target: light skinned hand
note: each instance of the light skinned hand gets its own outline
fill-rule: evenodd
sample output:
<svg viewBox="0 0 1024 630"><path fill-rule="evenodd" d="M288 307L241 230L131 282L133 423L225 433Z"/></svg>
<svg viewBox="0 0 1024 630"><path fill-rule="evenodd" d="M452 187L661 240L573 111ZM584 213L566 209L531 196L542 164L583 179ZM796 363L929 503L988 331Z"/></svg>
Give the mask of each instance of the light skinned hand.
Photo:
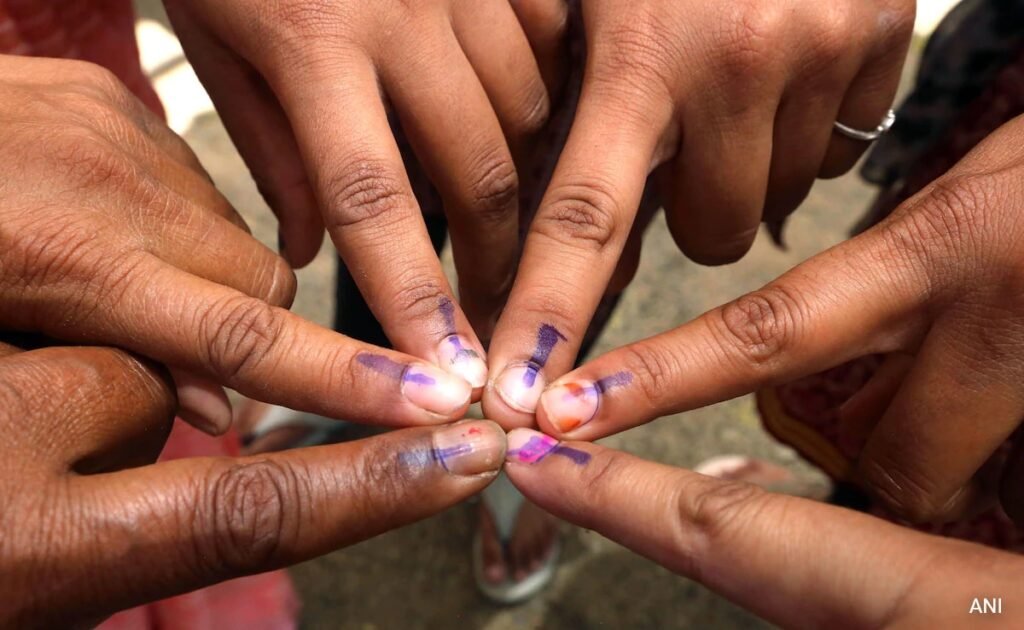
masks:
<svg viewBox="0 0 1024 630"><path fill-rule="evenodd" d="M472 388L462 377L414 358L351 340L301 319L285 310L295 293L295 277L285 261L254 239L237 213L214 187L189 147L139 103L108 71L82 62L0 56L0 163L5 165L0 178L0 329L41 332L57 340L117 346L171 366L181 395L182 415L210 433L224 430L230 422L230 407L220 385L231 386L249 397L355 421L395 425L439 423L461 417L470 402Z"/></svg>
<svg viewBox="0 0 1024 630"><path fill-rule="evenodd" d="M976 624L1010 627L1024 623L1024 593L1019 586L1024 576L1024 561L1017 555L969 543L923 534L870 516L804 499L768 493L749 484L719 480L682 469L648 462L625 453L584 442L561 442L526 428L509 433L506 472L524 496L558 517L608 537L680 575L695 580L771 622L785 628L915 628L970 627ZM975 598L1002 598L1002 615L970 615Z"/></svg>
<svg viewBox="0 0 1024 630"><path fill-rule="evenodd" d="M1011 453L1004 469L998 451L1018 428L1024 415L1024 261L1021 250L1024 234L1024 118L1017 118L996 131L947 173L896 210L890 218L870 230L807 261L765 286L678 328L605 354L554 382L542 396L537 418L542 430L571 439L592 440L681 410L692 409L812 374L865 355L889 353L889 360L841 412L840 441L848 455L856 457L860 480L887 506L911 521L951 520L991 505L998 489L1003 507L1017 521L1024 519L1024 459L1019 451Z"/></svg>
<svg viewBox="0 0 1024 630"><path fill-rule="evenodd" d="M745 0L722 2L699 0L585 0L582 7L588 54L579 105L568 140L530 230L513 290L490 347L491 384L483 399L485 413L507 427L532 425L537 399L545 384L571 368L593 314L622 257L635 266L638 253L625 250L648 177L653 171L662 190L670 232L685 254L708 265L736 261L750 248L762 220L781 220L803 200L816 177L836 176L850 169L867 145L833 133L834 120L865 130L877 126L893 102L914 20L914 0ZM556 342L542 345L539 330Z"/></svg>
<svg viewBox="0 0 1024 630"><path fill-rule="evenodd" d="M222 119L279 220L283 254L295 267L308 263L318 251L325 227L374 314L397 349L430 360L444 360L452 352L444 338L458 334L462 345L483 353L477 333L487 340L512 282L518 251L518 177L514 158L546 121L549 111L548 84L557 84L560 44L567 17L563 0L427 0L423 2L344 0L325 3L312 0L166 0L166 7L192 64L218 107ZM454 299L425 227L406 166L418 161L442 198L449 225L462 302L449 319L438 317L438 303ZM400 125L411 146L411 154L401 151L388 120ZM482 387L487 375L482 362L473 384Z"/></svg>
<svg viewBox="0 0 1024 630"><path fill-rule="evenodd" d="M0 627L90 627L116 611L225 580L293 564L434 514L484 489L503 464L505 436L498 426L486 421L468 421L445 427L404 429L362 441L245 458L191 458L153 464L170 429L175 405L172 383L165 373L121 351L99 348L50 348L21 353L0 345L0 429L5 437L0 452Z"/></svg>

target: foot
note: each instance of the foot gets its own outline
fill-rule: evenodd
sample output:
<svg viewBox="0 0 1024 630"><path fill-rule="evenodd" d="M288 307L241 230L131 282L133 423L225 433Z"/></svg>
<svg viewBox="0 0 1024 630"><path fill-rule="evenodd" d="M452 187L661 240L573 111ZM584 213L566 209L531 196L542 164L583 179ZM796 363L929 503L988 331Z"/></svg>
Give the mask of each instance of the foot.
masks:
<svg viewBox="0 0 1024 630"><path fill-rule="evenodd" d="M494 520L485 503L480 502L479 523L483 555L484 579L493 584L500 584L510 577L516 582L521 581L541 568L554 551L558 534L558 521L551 515L530 502L524 502L518 514L512 537L508 544L507 554L503 552L502 546Z"/></svg>

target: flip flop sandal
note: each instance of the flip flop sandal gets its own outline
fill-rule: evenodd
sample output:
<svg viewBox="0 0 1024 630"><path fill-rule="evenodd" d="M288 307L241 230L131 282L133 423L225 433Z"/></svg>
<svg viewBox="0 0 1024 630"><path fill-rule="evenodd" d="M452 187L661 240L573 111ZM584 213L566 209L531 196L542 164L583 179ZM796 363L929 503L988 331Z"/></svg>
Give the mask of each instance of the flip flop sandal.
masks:
<svg viewBox="0 0 1024 630"><path fill-rule="evenodd" d="M517 581L510 575L501 583L490 583L484 576L483 543L479 529L474 536L472 552L472 561L475 582L480 592L492 602L503 605L512 605L528 600L537 594L553 579L560 555L561 541L557 534L551 551L540 567L525 578ZM503 556L507 558L508 549L521 508L525 500L523 496L512 484L504 473L500 473L496 480L480 494L484 507L490 511L501 544Z"/></svg>

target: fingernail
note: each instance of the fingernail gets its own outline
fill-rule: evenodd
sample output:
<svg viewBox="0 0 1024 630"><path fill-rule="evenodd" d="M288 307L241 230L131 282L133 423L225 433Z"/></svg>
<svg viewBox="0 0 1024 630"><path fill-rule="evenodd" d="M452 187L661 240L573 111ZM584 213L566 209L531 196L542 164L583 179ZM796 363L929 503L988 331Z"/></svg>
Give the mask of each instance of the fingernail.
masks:
<svg viewBox="0 0 1024 630"><path fill-rule="evenodd" d="M549 454L558 446L558 440L536 431L529 429L515 429L507 434L507 443L506 460L510 462L532 464L538 462Z"/></svg>
<svg viewBox="0 0 1024 630"><path fill-rule="evenodd" d="M215 436L221 435L228 430L232 422L232 409L229 402L217 395L218 393L203 386L180 379L182 383L178 385L179 417L206 433Z"/></svg>
<svg viewBox="0 0 1024 630"><path fill-rule="evenodd" d="M487 365L465 337L453 334L445 338L440 344L438 351L439 361L445 369L467 381L474 388L480 388L486 384L488 372Z"/></svg>
<svg viewBox="0 0 1024 630"><path fill-rule="evenodd" d="M568 432L585 424L596 416L600 402L600 393L596 383L589 381L577 381L563 384L549 389L542 394L540 404L544 407L548 420L562 433Z"/></svg>
<svg viewBox="0 0 1024 630"><path fill-rule="evenodd" d="M497 424L489 421L464 421L435 431L433 436L434 456L451 474L468 476L494 472L499 470L504 460L506 444L504 432Z"/></svg>
<svg viewBox="0 0 1024 630"><path fill-rule="evenodd" d="M402 375L401 390L406 399L415 405L429 412L445 416L450 415L468 405L472 391L470 384L463 379L430 365L417 363L407 366Z"/></svg>
<svg viewBox="0 0 1024 630"><path fill-rule="evenodd" d="M553 454L563 457L577 465L584 465L591 461L592 455L584 450L562 445L557 439L530 429L515 429L506 436L507 442L506 461L511 463L528 464L538 463L549 455Z"/></svg>
<svg viewBox="0 0 1024 630"><path fill-rule="evenodd" d="M502 399L512 408L525 413L534 413L541 395L546 385L546 380L540 372L540 368L537 364L529 362L517 362L508 365L495 382L495 387Z"/></svg>
<svg viewBox="0 0 1024 630"><path fill-rule="evenodd" d="M206 434L213 437L217 437L223 434L227 430L227 426L221 426L215 421L203 415L188 409L179 408L177 415L180 419L193 427Z"/></svg>

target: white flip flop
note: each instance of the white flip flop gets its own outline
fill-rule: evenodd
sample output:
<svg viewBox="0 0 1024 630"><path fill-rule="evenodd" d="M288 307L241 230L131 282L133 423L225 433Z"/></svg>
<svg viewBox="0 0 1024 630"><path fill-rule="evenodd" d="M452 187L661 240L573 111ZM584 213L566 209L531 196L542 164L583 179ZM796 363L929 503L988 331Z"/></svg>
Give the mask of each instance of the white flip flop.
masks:
<svg viewBox="0 0 1024 630"><path fill-rule="evenodd" d="M522 580L517 581L510 575L501 583L491 583L484 577L483 542L478 530L473 538L472 561L475 582L480 592L492 602L503 605L512 605L528 600L538 593L553 579L560 555L562 541L556 536L552 549L542 566ZM481 494L484 507L490 511L504 554L512 537L519 513L525 499L502 472Z"/></svg>

